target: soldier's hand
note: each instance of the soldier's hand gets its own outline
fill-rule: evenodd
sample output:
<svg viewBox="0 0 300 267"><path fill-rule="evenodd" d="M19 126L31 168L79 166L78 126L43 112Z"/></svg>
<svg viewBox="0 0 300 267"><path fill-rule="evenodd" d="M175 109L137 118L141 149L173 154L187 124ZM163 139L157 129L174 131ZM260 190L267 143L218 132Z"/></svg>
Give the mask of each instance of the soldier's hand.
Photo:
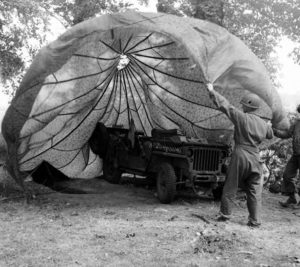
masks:
<svg viewBox="0 0 300 267"><path fill-rule="evenodd" d="M209 92L211 92L215 89L214 88L212 83L208 83L207 85L206 83L206 87Z"/></svg>

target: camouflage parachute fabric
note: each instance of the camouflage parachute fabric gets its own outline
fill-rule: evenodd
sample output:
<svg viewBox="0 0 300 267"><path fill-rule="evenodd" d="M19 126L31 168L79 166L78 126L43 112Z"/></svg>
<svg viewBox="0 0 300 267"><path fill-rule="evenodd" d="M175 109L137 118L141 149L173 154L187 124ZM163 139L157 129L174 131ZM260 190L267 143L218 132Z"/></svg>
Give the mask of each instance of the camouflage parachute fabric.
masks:
<svg viewBox="0 0 300 267"><path fill-rule="evenodd" d="M40 50L26 74L6 114L2 124L2 131L8 146L8 166L12 175L20 182L28 172L34 169L44 160L48 162L68 176L86 178L97 176L102 171L102 160L92 152L87 143L97 122L101 120L106 126L123 125L126 129L132 119L137 129L149 135L152 128L170 129L179 128L189 136L206 138L212 140L226 142L231 134L232 126L225 116L216 109L204 88L205 83L212 82L220 93L226 97L237 107L242 96L247 90L257 94L265 102L260 114L278 124L284 119L280 100L270 81L264 66L248 48L238 39L221 27L205 21L157 13L124 12L116 14L104 15L79 24L69 29L55 41Z"/></svg>

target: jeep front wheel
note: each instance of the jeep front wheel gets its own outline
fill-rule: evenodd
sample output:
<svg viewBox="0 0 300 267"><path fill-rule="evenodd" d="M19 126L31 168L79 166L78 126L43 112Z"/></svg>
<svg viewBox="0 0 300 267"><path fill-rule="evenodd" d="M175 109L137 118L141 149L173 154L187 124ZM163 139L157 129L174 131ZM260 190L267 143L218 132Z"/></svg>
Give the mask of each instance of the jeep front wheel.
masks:
<svg viewBox="0 0 300 267"><path fill-rule="evenodd" d="M221 200L223 191L223 186L219 185L218 187L212 190L212 195L213 193L214 200L218 201Z"/></svg>
<svg viewBox="0 0 300 267"><path fill-rule="evenodd" d="M177 180L176 175L174 169L172 165L166 162L164 162L159 165L158 170L156 181L157 190L158 198L159 199L161 203L166 204L171 203L173 200L176 194L176 182Z"/></svg>

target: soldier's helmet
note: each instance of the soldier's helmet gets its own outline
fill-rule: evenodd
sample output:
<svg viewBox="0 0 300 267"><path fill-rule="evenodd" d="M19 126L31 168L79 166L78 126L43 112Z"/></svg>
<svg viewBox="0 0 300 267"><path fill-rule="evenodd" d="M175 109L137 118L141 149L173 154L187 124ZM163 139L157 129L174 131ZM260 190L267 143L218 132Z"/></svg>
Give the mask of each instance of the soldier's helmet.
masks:
<svg viewBox="0 0 300 267"><path fill-rule="evenodd" d="M249 108L256 109L260 108L261 102L259 97L255 94L249 93L250 94L246 94L241 100L240 103L245 106Z"/></svg>

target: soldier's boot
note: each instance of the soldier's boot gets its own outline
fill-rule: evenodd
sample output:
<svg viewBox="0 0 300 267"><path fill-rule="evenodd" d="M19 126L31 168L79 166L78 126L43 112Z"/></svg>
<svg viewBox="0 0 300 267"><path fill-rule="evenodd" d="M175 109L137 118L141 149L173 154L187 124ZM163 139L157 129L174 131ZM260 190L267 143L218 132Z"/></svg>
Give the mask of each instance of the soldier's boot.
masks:
<svg viewBox="0 0 300 267"><path fill-rule="evenodd" d="M296 195L295 193L291 193L289 196L289 198L284 202L279 202L282 207L286 208L293 207L296 203L297 205L297 200Z"/></svg>

